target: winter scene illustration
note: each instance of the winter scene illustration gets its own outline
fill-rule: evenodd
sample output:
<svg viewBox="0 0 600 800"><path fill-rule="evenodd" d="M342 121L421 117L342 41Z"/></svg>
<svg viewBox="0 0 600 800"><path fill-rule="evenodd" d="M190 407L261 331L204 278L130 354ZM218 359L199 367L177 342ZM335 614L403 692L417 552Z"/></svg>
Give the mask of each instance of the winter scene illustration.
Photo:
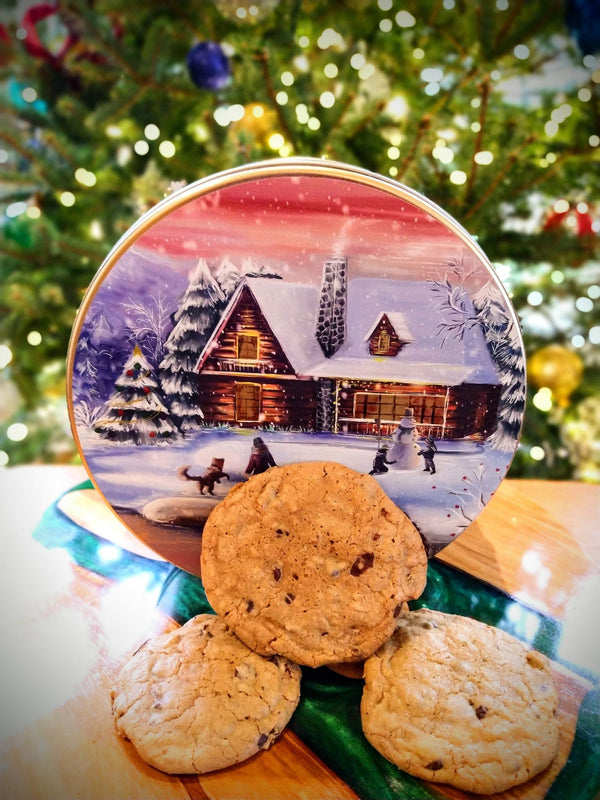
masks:
<svg viewBox="0 0 600 800"><path fill-rule="evenodd" d="M491 270L455 231L403 197L326 176L301 175L257 179L191 199L148 227L126 251L120 252L82 312L76 336L70 387L75 428L84 460L99 490L136 535L157 547L149 532L160 528L159 552L173 561L177 537L198 537L211 508L237 483L274 466L299 461L336 461L374 477L417 526L431 555L458 536L486 505L509 467L518 442L525 400L525 362L518 326L512 310Z"/></svg>

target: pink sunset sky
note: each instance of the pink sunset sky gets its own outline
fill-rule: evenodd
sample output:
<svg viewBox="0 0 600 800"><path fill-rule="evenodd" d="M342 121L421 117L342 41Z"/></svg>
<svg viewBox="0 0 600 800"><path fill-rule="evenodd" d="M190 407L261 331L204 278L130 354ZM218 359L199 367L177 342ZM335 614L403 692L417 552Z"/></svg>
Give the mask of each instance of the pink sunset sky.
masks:
<svg viewBox="0 0 600 800"><path fill-rule="evenodd" d="M320 274L324 258L334 255L346 256L362 275L406 279L438 278L448 270L448 259L463 259L465 273L476 272L468 280L476 286L490 278L477 250L470 248L456 232L398 192L363 184L354 180L310 174L252 178L247 173L243 180L197 196L189 186L184 192L192 199L168 211L140 235L132 249L155 261L167 261L171 267L188 266L200 257L210 262L228 256L238 267L244 259L252 259L255 265L272 267L285 277L304 282L316 280Z"/></svg>

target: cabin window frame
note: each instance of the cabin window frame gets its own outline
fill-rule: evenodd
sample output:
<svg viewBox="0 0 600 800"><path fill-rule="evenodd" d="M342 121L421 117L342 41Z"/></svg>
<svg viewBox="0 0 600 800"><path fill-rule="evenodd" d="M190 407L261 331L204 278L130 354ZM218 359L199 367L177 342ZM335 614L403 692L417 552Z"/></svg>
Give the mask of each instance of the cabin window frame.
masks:
<svg viewBox="0 0 600 800"><path fill-rule="evenodd" d="M236 334L236 357L238 360L249 361L256 361L260 360L260 336L256 333L244 331ZM249 355L243 352L246 348L252 346L252 355Z"/></svg>
<svg viewBox="0 0 600 800"><path fill-rule="evenodd" d="M257 422L260 420L262 396L262 387L260 383L248 381L236 381L234 389L234 416L236 422ZM251 386L255 392L255 401L248 398L241 398L240 395L243 390L248 390ZM256 406L256 415L252 416L246 413L248 408L249 403ZM243 408L241 408L242 403L239 401L243 401Z"/></svg>

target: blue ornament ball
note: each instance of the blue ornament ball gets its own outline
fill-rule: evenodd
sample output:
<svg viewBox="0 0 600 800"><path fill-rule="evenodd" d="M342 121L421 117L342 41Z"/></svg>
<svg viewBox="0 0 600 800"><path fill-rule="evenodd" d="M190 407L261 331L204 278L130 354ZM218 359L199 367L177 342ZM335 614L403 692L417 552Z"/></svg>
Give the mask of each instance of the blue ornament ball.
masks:
<svg viewBox="0 0 600 800"><path fill-rule="evenodd" d="M187 66L192 81L200 88L216 91L225 87L231 79L231 70L230 63L221 46L217 42L205 41L198 43L192 47L187 56Z"/></svg>

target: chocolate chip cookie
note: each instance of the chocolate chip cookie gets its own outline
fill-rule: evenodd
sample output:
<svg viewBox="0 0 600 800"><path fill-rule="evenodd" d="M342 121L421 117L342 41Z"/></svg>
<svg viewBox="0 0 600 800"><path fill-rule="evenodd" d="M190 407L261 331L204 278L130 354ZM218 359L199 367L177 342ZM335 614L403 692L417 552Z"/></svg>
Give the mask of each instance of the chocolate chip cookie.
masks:
<svg viewBox="0 0 600 800"><path fill-rule="evenodd" d="M141 757L148 763L162 771L175 774L205 773L235 764L270 746L288 722L299 701L301 672L298 666L281 657L264 658L248 649L219 616L197 615L180 628L147 641L121 669L112 692L112 707L117 733L132 742Z"/></svg>
<svg viewBox="0 0 600 800"><path fill-rule="evenodd" d="M555 714L558 698L548 660L541 654L527 648L508 633L470 618L423 609L409 613L400 619L395 633L365 664L361 717L365 736L380 753L407 773L426 780L450 784L463 790L489 795L525 782L549 765L557 751L559 730Z"/></svg>
<svg viewBox="0 0 600 800"><path fill-rule="evenodd" d="M337 463L305 462L271 469L235 487L211 513L202 532L201 576L209 602L248 646L263 655L280 654L300 664L315 666L336 662L359 661L371 654L392 634L403 603L420 595L426 582L427 558L420 534L407 516L388 498L375 479Z"/></svg>

